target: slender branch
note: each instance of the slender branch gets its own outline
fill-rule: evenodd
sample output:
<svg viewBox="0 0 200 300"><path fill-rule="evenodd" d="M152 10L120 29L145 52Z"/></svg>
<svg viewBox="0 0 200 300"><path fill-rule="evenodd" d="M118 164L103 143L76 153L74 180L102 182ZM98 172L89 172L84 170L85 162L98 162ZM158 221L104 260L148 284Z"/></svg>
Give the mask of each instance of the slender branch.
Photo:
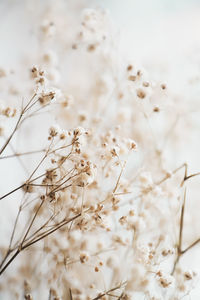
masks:
<svg viewBox="0 0 200 300"><path fill-rule="evenodd" d="M28 107L34 98L35 98L36 94L34 94L28 103L25 107L21 112L17 122L12 132L9 137L6 141L4 145L3 146L0 151L0 156L3 153L6 148L16 132L19 127L23 117L25 113L29 108L30 107Z"/></svg>
<svg viewBox="0 0 200 300"><path fill-rule="evenodd" d="M182 237L183 233L184 217L185 206L186 196L186 188L184 192L184 196L181 212L180 223L179 238L178 248L178 252L181 252L182 246Z"/></svg>
<svg viewBox="0 0 200 300"><path fill-rule="evenodd" d="M2 159L14 158L16 157L23 156L33 154L45 152L45 149L40 150L32 151L21 153L17 153L5 156L0 157L0 161Z"/></svg>
<svg viewBox="0 0 200 300"><path fill-rule="evenodd" d="M73 299L71 288L69 288L69 292L70 300L74 300Z"/></svg>
<svg viewBox="0 0 200 300"><path fill-rule="evenodd" d="M20 252L20 251L18 248L17 251L15 253L6 264L0 271L0 275L4 272L11 263L18 255Z"/></svg>
<svg viewBox="0 0 200 300"><path fill-rule="evenodd" d="M1 197L0 196L0 200L2 200L13 193L22 188L26 186L26 185L30 185L33 182L42 177L46 175L46 172L45 172L40 175L31 180L30 179L29 177L29 181L19 186L11 191L7 193ZM62 165L69 157L71 153L69 153L65 158L62 163L58 165L58 166L52 169L52 171L59 169ZM61 185L62 186L62 184L66 183L64 181ZM63 179L66 175L66 173L64 177L63 175ZM71 176L70 180L72 178ZM57 187L60 187L60 184L59 186ZM33 177L33 174L32 175Z"/></svg>
<svg viewBox="0 0 200 300"><path fill-rule="evenodd" d="M40 204L35 213L27 230L21 243L21 247L22 247L25 240L34 222L36 218L36 217L38 214L44 202L44 199L43 199Z"/></svg>
<svg viewBox="0 0 200 300"><path fill-rule="evenodd" d="M116 191L118 187L120 180L121 177L125 167L126 163L125 161L122 167L121 165L121 170L119 175L115 186L112 193L114 194Z"/></svg>
<svg viewBox="0 0 200 300"><path fill-rule="evenodd" d="M122 286L126 284L126 282L123 283L118 285L118 286L111 289L106 292L100 294L96 297L91 300L97 300L105 296L110 294L112 292L116 290L121 288Z"/></svg>
<svg viewBox="0 0 200 300"><path fill-rule="evenodd" d="M21 185L9 192L1 197L0 196L0 200L2 200L13 193L22 188L26 185L25 183Z"/></svg>
<svg viewBox="0 0 200 300"><path fill-rule="evenodd" d="M21 206L20 206L18 211L17 216L15 220L14 226L12 232L9 245L9 249L11 249L12 244L16 228L19 218L21 211Z"/></svg>
<svg viewBox="0 0 200 300"><path fill-rule="evenodd" d="M22 109L23 114L24 113L28 111L30 107L29 106L37 94L35 92L34 94L28 102L26 106Z"/></svg>
<svg viewBox="0 0 200 300"><path fill-rule="evenodd" d="M38 99L36 100L32 103L31 103L33 99L34 99L36 95L35 93L33 98L32 96L31 102L30 100L29 103L24 110L24 112L26 112L32 108L38 101Z"/></svg>
<svg viewBox="0 0 200 300"><path fill-rule="evenodd" d="M196 172L198 173L195 173L185 177L184 180L185 181L193 177L200 175L200 172Z"/></svg>
<svg viewBox="0 0 200 300"><path fill-rule="evenodd" d="M47 226L48 223L54 219L55 219L55 218L58 214L59 213L52 215L43 225L32 234L27 238L26 237L26 241L31 241L29 240L33 241L33 239L37 238L43 233L38 234L40 235L35 235L37 234L43 229ZM50 227L54 226L56 225L53 225Z"/></svg>
<svg viewBox="0 0 200 300"><path fill-rule="evenodd" d="M175 271L177 265L179 261L180 257L182 254L182 249L181 251L182 245L182 238L183 232L184 216L185 206L186 194L186 190L185 188L184 195L183 204L182 204L180 220L179 234L179 238L177 248L177 255L176 259L174 263L173 269L171 273L173 275Z"/></svg>
<svg viewBox="0 0 200 300"><path fill-rule="evenodd" d="M199 243L200 243L200 238L199 238L184 250L181 251L182 256L184 254L189 250L195 246Z"/></svg>
<svg viewBox="0 0 200 300"><path fill-rule="evenodd" d="M24 187L28 184L30 184L36 180L46 175L46 172L42 174L33 179L27 183L27 182L19 186L6 194L1 197L0 196L0 200L2 200L13 193L20 189Z"/></svg>
<svg viewBox="0 0 200 300"><path fill-rule="evenodd" d="M177 247L177 255L176 259L174 263L173 269L171 273L172 274L174 274L176 267L180 259L180 257L199 243L200 243L200 238L199 238L187 247L186 249L182 250L183 233L184 221L185 202L186 200L186 190L185 188L184 197L184 198L181 210L180 223L179 235L179 239Z"/></svg>
<svg viewBox="0 0 200 300"><path fill-rule="evenodd" d="M47 155L47 151L46 153L41 160L37 166L34 170L29 177L28 182L29 182L35 173L46 158L48 154Z"/></svg>
<svg viewBox="0 0 200 300"><path fill-rule="evenodd" d="M23 246L22 245L22 250L26 249L27 248L41 240L53 233L62 227L78 218L79 217L81 216L81 213L80 213L70 219L69 220L65 220L57 224L58 225L54 227L54 228L50 230L45 232L42 236L35 239L30 242L29 242Z"/></svg>
<svg viewBox="0 0 200 300"><path fill-rule="evenodd" d="M11 252L11 251L9 248L8 250L0 265L0 271L2 267L7 259Z"/></svg>
<svg viewBox="0 0 200 300"><path fill-rule="evenodd" d="M0 151L0 155L2 154L8 145L14 135L18 128L20 124L20 122L23 116L23 113L21 113L15 126L12 132L9 137L6 141L4 145L3 146Z"/></svg>
<svg viewBox="0 0 200 300"><path fill-rule="evenodd" d="M78 218L79 217L81 216L81 212L73 217L67 220L64 220L56 225L53 229L50 230L45 232L42 236L32 240L33 241L28 242L25 244L21 243L18 248L14 254L8 261L4 267L0 270L0 275L4 272L11 263L18 255L21 252L25 249L36 243L41 240L53 233L62 227Z"/></svg>

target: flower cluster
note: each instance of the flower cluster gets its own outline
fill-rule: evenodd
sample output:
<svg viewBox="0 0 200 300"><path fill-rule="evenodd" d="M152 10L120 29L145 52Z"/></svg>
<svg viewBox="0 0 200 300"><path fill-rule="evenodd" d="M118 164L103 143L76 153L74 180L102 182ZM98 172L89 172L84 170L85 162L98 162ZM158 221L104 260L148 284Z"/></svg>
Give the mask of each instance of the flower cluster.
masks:
<svg viewBox="0 0 200 300"><path fill-rule="evenodd" d="M0 107L0 120L13 117L14 126L6 126L5 135L0 125L0 163L8 162L6 172L15 168L8 160L14 158L21 168L16 180L16 185L0 195L1 204L7 201L14 209L15 219L9 228L10 232L9 240L0 246L0 275L2 279L0 294L7 295L13 299L26 298L89 300L114 298L121 299L161 299L166 300L179 299L190 293L198 279L198 273L190 268L182 267L182 257L200 243L198 238L194 243L187 239L188 247L183 240L186 218L186 184L200 173L188 174L187 164L177 165L174 154L180 145L177 136L182 135L180 128L172 127L170 119L179 117L180 111L165 83L152 81L147 72L125 58L119 56L117 46L118 40L108 13L102 9L86 8L80 11L80 6L68 12L63 1L58 1L61 6L56 6L57 11L49 10L44 15L42 20L36 16L34 31L38 41L38 51L34 55L36 62L34 67L31 61L26 68L30 72L28 82L22 86L30 97L19 105L17 93L13 95L13 105L7 105L6 100ZM0 69L0 82L11 75Z"/></svg>

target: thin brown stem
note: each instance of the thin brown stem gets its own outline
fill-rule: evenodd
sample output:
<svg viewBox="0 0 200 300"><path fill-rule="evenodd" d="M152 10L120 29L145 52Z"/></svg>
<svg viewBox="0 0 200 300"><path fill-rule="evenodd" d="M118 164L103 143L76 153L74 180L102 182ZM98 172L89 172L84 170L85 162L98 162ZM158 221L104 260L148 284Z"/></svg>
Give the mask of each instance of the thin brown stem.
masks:
<svg viewBox="0 0 200 300"><path fill-rule="evenodd" d="M185 181L193 177L200 175L200 172L196 172L198 173L195 173L185 177L184 180Z"/></svg>
<svg viewBox="0 0 200 300"><path fill-rule="evenodd" d="M200 238L199 238L184 250L181 251L182 256L184 254L189 250L195 246L199 243L200 243Z"/></svg>
<svg viewBox="0 0 200 300"><path fill-rule="evenodd" d="M12 132L9 137L6 141L4 145L3 146L0 151L0 155L3 153L6 148L16 132L20 124L20 122L23 116L23 114L21 113L15 126Z"/></svg>
<svg viewBox="0 0 200 300"><path fill-rule="evenodd" d="M5 265L0 271L0 275L4 274L3 273L11 263L18 255L20 252L20 251L18 248L17 251L15 253Z"/></svg>
<svg viewBox="0 0 200 300"><path fill-rule="evenodd" d="M37 94L35 92L33 95L26 105L22 110L22 113L24 113L29 110L30 107L29 106Z"/></svg>
<svg viewBox="0 0 200 300"><path fill-rule="evenodd" d="M39 241L43 239L56 231L62 227L76 219L81 216L81 213L80 213L68 220L64 220L59 223L55 226L54 227L54 228L45 232L39 237L29 242L22 247L22 250L27 248Z"/></svg>
<svg viewBox="0 0 200 300"><path fill-rule="evenodd" d="M10 248L9 250L8 248L7 252L0 265L0 271L2 267L9 256L11 252Z"/></svg>
<svg viewBox="0 0 200 300"><path fill-rule="evenodd" d="M45 152L45 149L40 150L32 151L21 153L17 153L5 156L0 157L0 160L3 159L13 158L23 156L34 154L39 153Z"/></svg>
<svg viewBox="0 0 200 300"><path fill-rule="evenodd" d="M2 200L10 195L20 189L24 187L26 184L23 184L19 186L6 194L1 197L0 196L0 200Z"/></svg>
<svg viewBox="0 0 200 300"><path fill-rule="evenodd" d="M18 221L21 211L21 206L20 206L18 211L17 216L15 220L14 226L12 232L9 245L9 249L11 249L12 244L14 236Z"/></svg>
<svg viewBox="0 0 200 300"><path fill-rule="evenodd" d="M2 200L13 193L22 188L26 186L27 184L28 183L25 183L12 190L6 194L1 197L0 196L0 200ZM31 183L40 178L44 176L45 176L46 172L38 176L30 181L29 182L28 184L32 184Z"/></svg>
<svg viewBox="0 0 200 300"><path fill-rule="evenodd" d="M71 288L69 288L69 294L70 300L74 300L73 299Z"/></svg>
<svg viewBox="0 0 200 300"><path fill-rule="evenodd" d="M38 234L41 230L45 228L49 222L53 220L58 214L59 213L52 215L43 225L32 234L27 238L26 237L26 241L30 241L31 240L32 242L33 238L34 238L34 239L39 237L42 233ZM56 225L51 225L54 226Z"/></svg>
<svg viewBox="0 0 200 300"><path fill-rule="evenodd" d="M186 188L184 192L184 196L183 203L181 209L180 221L179 232L179 238L177 248L177 256L175 261L174 264L172 272L172 274L174 273L177 265L179 261L180 257L182 254L182 239L183 233L184 217L185 206L186 194Z"/></svg>
<svg viewBox="0 0 200 300"><path fill-rule="evenodd" d="M29 242L23 244L23 242L21 243L20 244L18 248L14 254L8 261L5 265L0 271L0 276L6 270L11 263L18 255L21 252L25 249L36 243L41 240L53 233L67 224L73 221L82 215L80 213L75 216L67 220L64 220L59 223L58 224L54 226L54 228L50 230L43 233L40 237L36 238Z"/></svg>
<svg viewBox="0 0 200 300"><path fill-rule="evenodd" d="M178 251L181 252L182 246L182 239L183 233L184 217L185 206L186 196L186 188L184 192L184 197L182 206L181 210L180 225L179 236Z"/></svg>
<svg viewBox="0 0 200 300"><path fill-rule="evenodd" d="M28 107L36 95L35 93L33 96L25 107L21 112L17 122L12 132L9 137L6 141L4 145L3 146L0 151L0 155L2 154L10 142L14 135L18 129L22 120L23 117L25 113L29 108L30 107Z"/></svg>
<svg viewBox="0 0 200 300"><path fill-rule="evenodd" d="M23 246L23 244L32 226L41 208L44 202L44 200L42 200L34 215L34 217L33 217L29 226L27 230L21 243L21 246Z"/></svg>
<svg viewBox="0 0 200 300"><path fill-rule="evenodd" d="M0 200L2 200L18 190L26 186L27 184L30 184L40 178L46 175L46 172L45 172L40 175L31 180L30 179L28 183L27 182L21 185L7 193L1 197L0 196ZM70 154L66 156L64 161L56 167L52 169L53 171L59 169L67 158L68 158ZM63 179L65 176L67 175L63 176Z"/></svg>
<svg viewBox="0 0 200 300"><path fill-rule="evenodd" d="M119 289L123 287L122 286L126 284L126 282L125 282L121 284L120 284L117 286L111 289L106 292L100 294L96 297L91 300L97 300L105 296L110 294L110 293Z"/></svg>
<svg viewBox="0 0 200 300"><path fill-rule="evenodd" d="M118 187L120 180L121 177L125 167L126 163L125 161L122 167L121 165L121 170L119 175L115 186L113 190L113 195L115 193Z"/></svg>

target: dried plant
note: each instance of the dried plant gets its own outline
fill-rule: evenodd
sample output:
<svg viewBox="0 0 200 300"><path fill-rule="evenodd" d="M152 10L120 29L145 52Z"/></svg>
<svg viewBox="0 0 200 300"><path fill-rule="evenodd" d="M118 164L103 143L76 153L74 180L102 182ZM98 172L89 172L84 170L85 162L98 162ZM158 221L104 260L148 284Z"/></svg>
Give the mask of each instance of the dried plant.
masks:
<svg viewBox="0 0 200 300"><path fill-rule="evenodd" d="M187 237L184 236L186 207L188 203L187 191L191 188L190 184L200 173L188 173L188 163L179 164L175 154L182 146L182 138L187 139L187 134L178 123L180 119L186 118L184 114L188 107L188 103L176 98L165 83L152 81L146 72L119 54L117 34L108 14L103 9L85 9L83 4L67 11L64 1L58 1L57 6L42 11L40 16L34 16L35 20L33 28L38 41L38 54L30 52L30 62L16 72L19 78L28 72L30 77L23 81L22 93L15 90L13 75L3 68L0 72L1 87L7 86L0 110L0 155L1 175L15 173L16 184L11 186L9 177L1 187L0 201L2 218L6 213L6 222L2 222L1 231L2 238L0 250L0 293L6 299L74 299L151 299L183 299L198 285L198 274L196 270L185 269L182 265L182 258L191 252L200 243L200 238L190 240L191 227L188 231ZM15 216L15 221L7 215L10 207Z"/></svg>

